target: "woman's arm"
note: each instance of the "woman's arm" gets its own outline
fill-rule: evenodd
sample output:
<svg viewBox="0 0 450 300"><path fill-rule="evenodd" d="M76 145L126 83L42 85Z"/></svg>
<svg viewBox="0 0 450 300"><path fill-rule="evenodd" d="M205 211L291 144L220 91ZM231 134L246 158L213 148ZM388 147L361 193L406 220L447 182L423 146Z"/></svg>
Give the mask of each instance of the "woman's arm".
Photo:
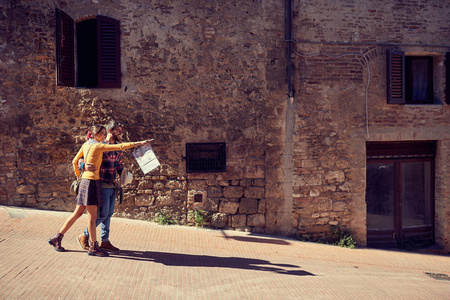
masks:
<svg viewBox="0 0 450 300"><path fill-rule="evenodd" d="M83 158L83 146L82 146L76 155L72 162L73 168L76 176L79 177L81 173L79 169L78 168L78 161L82 156Z"/></svg>
<svg viewBox="0 0 450 300"><path fill-rule="evenodd" d="M97 149L101 149L101 151L105 152L110 151L114 151L127 149L136 147L138 146L147 145L154 139L150 139L150 140L141 141L137 142L131 142L116 144L99 144L97 147Z"/></svg>

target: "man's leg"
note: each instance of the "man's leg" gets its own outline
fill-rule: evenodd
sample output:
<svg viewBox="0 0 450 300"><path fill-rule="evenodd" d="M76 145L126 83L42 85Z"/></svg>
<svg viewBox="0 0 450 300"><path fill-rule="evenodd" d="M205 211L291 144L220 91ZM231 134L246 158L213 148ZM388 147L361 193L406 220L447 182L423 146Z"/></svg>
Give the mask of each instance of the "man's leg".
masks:
<svg viewBox="0 0 450 300"><path fill-rule="evenodd" d="M107 197L108 194L107 190L111 190L114 191L114 189L102 189L102 195L103 205L99 207L97 218L95 223L96 227L103 222L108 217L110 209L110 202L108 198ZM90 249L89 248L89 232L87 227L86 227L82 235L78 236L77 240L80 245L80 247L86 250ZM103 229L102 232L101 236L103 236Z"/></svg>
<svg viewBox="0 0 450 300"><path fill-rule="evenodd" d="M102 194L104 202L108 202L108 212L105 207L105 212L106 216L102 219L101 226L101 239L100 248L110 251L118 251L119 249L115 247L111 244L109 240L110 226L110 221L112 216L114 212L115 204L115 189L104 189Z"/></svg>

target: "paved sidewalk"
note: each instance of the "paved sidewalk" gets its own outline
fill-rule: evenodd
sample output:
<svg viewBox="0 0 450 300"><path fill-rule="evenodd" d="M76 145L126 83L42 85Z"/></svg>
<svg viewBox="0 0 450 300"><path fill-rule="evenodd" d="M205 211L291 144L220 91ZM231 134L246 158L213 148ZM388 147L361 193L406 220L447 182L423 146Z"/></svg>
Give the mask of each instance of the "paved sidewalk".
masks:
<svg viewBox="0 0 450 300"><path fill-rule="evenodd" d="M75 237L81 233L87 222L87 216L83 215L67 233L63 240L63 246L70 251L61 253L54 251L47 241L61 226L70 213L0 206L0 299L331 299L449 299L450 289L450 263L450 256L434 255L367 249L347 249L334 246L303 242L279 237L229 231L202 229L172 225L162 226L151 222L112 218L112 243L123 250L106 258L88 256L77 244ZM433 278L425 273L434 273L439 279Z"/></svg>

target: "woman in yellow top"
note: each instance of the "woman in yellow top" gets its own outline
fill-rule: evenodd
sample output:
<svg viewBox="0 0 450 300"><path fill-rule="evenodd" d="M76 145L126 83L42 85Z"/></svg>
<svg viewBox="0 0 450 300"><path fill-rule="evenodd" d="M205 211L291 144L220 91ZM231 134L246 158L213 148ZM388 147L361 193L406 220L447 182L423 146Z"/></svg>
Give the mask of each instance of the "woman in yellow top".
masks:
<svg viewBox="0 0 450 300"><path fill-rule="evenodd" d="M75 173L78 179L80 175L80 171L77 166L79 158L83 157L86 163L94 164L96 167L95 171L86 171L82 174L78 194L76 198L77 205L74 212L65 222L57 234L48 241L54 248L57 251L61 252L66 250L61 246L61 242L64 235L81 215L87 210L88 216L88 228L90 239L90 248L87 254L97 256L107 256L108 254L99 248L96 238L96 230L97 208L102 205L101 184L99 173L102 160L103 152L121 150L149 144L150 140L145 141L114 144L103 144L106 137L106 128L100 125L93 125L87 136L88 140L82 146L72 162Z"/></svg>

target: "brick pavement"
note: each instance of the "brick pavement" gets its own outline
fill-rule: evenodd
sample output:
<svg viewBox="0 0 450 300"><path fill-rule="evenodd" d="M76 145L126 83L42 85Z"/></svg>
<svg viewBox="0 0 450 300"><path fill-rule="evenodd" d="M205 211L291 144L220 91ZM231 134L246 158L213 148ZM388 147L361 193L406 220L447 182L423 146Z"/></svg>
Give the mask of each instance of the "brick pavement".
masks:
<svg viewBox="0 0 450 300"><path fill-rule="evenodd" d="M151 222L113 218L111 232L112 243L123 250L106 258L92 257L79 248L75 238L88 222L85 214L66 234L62 244L69 252L57 253L46 241L56 232L70 213L0 206L0 299L362 299L448 299L450 292L450 281L433 279L425 272L450 275L450 256L367 249L347 249L334 246L303 242L280 237L229 231L202 229L172 225L162 226Z"/></svg>

